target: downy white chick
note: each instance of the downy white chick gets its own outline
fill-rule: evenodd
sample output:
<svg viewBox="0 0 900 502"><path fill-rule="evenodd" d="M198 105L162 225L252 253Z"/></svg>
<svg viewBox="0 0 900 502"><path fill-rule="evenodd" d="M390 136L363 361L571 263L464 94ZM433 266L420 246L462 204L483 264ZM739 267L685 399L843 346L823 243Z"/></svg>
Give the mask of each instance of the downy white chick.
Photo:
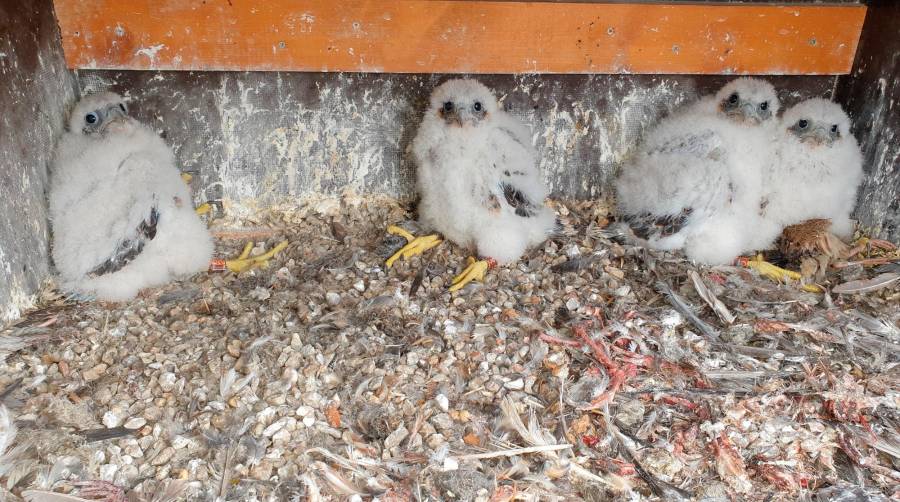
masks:
<svg viewBox="0 0 900 502"><path fill-rule="evenodd" d="M723 87L712 99L706 98L685 108L660 122L647 136L630 162L624 166L616 184L619 211L623 220L640 242L655 249L672 250L683 248L688 258L706 264L729 264L743 251L767 246L775 239L777 231L766 227L760 212L763 172L774 156L773 138L779 101L772 85L759 79L740 78Z"/></svg>
<svg viewBox="0 0 900 502"><path fill-rule="evenodd" d="M72 111L67 131L60 140L54 158L49 199L53 236L52 254L64 288L83 295L111 301L124 301L132 298L143 288L165 284L177 276L207 270L213 251L213 243L207 228L195 213L188 187L182 180L172 152L157 134L128 115L122 96L112 93L100 93L83 98Z"/></svg>
<svg viewBox="0 0 900 502"><path fill-rule="evenodd" d="M777 159L766 184L769 188L764 209L765 218L783 227L815 218L831 219L831 231L839 237L846 238L852 235L854 223L850 216L856 204L857 191L863 177L862 157L857 141L850 132L850 119L840 106L825 99L815 98L800 103L786 111L779 123Z"/></svg>
<svg viewBox="0 0 900 502"><path fill-rule="evenodd" d="M496 99L487 87L472 79L457 79L445 82L433 91L429 106L412 145L412 152L418 167L417 184L420 195L419 214L421 223L458 245L475 250L484 260L469 259L469 266L455 279L451 290L456 290L472 280L481 280L492 262L506 264L515 261L530 247L540 244L555 230L556 222L555 213L542 203L549 192L542 182L528 128L500 108ZM400 256L408 257L436 245L440 239L435 235L418 238L407 235L411 242L388 261L389 265Z"/></svg>

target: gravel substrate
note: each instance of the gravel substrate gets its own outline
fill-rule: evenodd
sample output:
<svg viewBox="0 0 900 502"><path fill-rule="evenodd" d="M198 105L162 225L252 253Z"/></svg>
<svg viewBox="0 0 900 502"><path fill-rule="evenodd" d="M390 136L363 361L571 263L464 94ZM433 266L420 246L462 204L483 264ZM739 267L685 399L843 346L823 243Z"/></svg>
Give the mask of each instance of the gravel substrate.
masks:
<svg viewBox="0 0 900 502"><path fill-rule="evenodd" d="M418 232L406 209L390 201L345 197L243 220L214 222L222 256L237 255L246 239L258 241L255 255L285 239L291 244L266 267L241 274L206 274L144 294L129 304L70 303L47 291L42 306L2 333L0 344L9 353L0 367L0 398L0 499L20 500L23 490L47 490L106 500L492 500L883 500L900 497L900 291L897 284L861 295L821 295L774 283L739 267L696 268L678 256L631 247L606 229L608 206L602 203L555 204L566 230L513 265L489 271L486 282L448 293L449 280L465 265L466 251L447 243L387 270L383 260L403 243L383 231L391 223ZM825 286L875 274L852 266L829 274Z"/></svg>

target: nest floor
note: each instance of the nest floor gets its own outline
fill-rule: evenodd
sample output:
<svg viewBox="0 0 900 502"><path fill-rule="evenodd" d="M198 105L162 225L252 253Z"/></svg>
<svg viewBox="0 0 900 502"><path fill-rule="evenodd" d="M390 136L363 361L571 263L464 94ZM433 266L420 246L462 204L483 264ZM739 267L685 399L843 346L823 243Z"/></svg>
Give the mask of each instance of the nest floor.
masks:
<svg viewBox="0 0 900 502"><path fill-rule="evenodd" d="M900 288L897 284L853 295L807 293L794 284L779 285L742 267L695 267L676 254L654 252L626 244L606 230L608 207L601 203L556 203L566 230L513 265L488 272L487 280L451 295L446 287L465 262L466 251L447 243L387 270L383 260L402 244L385 233L387 224L411 225L407 209L391 201L346 198L238 221L214 221L221 256L236 256L247 239L257 242L256 254L286 239L290 244L267 265L241 274L209 273L145 293L128 304L70 303L48 291L41 306L1 333L4 361L0 366L0 397L8 410L0 419L0 498L39 497L53 490L95 500L383 500L748 500L885 500L900 497ZM861 265L828 271L826 285L874 275Z"/></svg>

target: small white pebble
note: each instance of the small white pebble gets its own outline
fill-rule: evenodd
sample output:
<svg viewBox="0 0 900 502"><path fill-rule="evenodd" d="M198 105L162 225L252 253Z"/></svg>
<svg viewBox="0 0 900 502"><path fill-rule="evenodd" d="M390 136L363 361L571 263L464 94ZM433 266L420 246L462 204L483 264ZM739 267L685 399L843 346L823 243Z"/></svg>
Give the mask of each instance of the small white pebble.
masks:
<svg viewBox="0 0 900 502"><path fill-rule="evenodd" d="M177 449L181 449L190 445L194 442L192 440L184 436L178 435L173 438L172 443L173 448Z"/></svg>
<svg viewBox="0 0 900 502"><path fill-rule="evenodd" d="M326 300L329 305L334 306L340 304L341 300L341 294L331 291L326 293Z"/></svg>
<svg viewBox="0 0 900 502"><path fill-rule="evenodd" d="M454 458L449 456L444 459L443 466L443 471L456 471L459 467L458 461Z"/></svg>
<svg viewBox="0 0 900 502"><path fill-rule="evenodd" d="M302 423L307 427L311 427L315 424L316 420L315 417L310 415L303 418Z"/></svg>
<svg viewBox="0 0 900 502"><path fill-rule="evenodd" d="M111 410L106 412L103 416L102 421L104 425L108 428L114 428L120 426L122 422L122 417L117 413L113 410Z"/></svg>
<svg viewBox="0 0 900 502"><path fill-rule="evenodd" d="M309 406L304 405L300 407L296 410L296 414L301 417L306 417L310 415L313 411L313 408Z"/></svg>
<svg viewBox="0 0 900 502"><path fill-rule="evenodd" d="M365 286L365 282L361 279L360 279L353 284L354 289L355 289L360 292L364 292L366 288Z"/></svg>
<svg viewBox="0 0 900 502"><path fill-rule="evenodd" d="M165 372L160 375L158 380L161 389L165 392L171 392L174 388L177 378L173 373L169 372Z"/></svg>
<svg viewBox="0 0 900 502"><path fill-rule="evenodd" d="M444 412L448 412L449 408L449 399L443 394L438 394L435 399L440 409Z"/></svg>
<svg viewBox="0 0 900 502"><path fill-rule="evenodd" d="M147 422L145 418L139 417L131 417L124 423L124 427L132 430L139 429L144 426Z"/></svg>
<svg viewBox="0 0 900 502"><path fill-rule="evenodd" d="M522 390L524 387L524 381L521 377L517 379L513 380L504 383L504 387L511 390Z"/></svg>
<svg viewBox="0 0 900 502"><path fill-rule="evenodd" d="M116 474L119 468L116 464L105 464L100 467L100 479L109 482L113 482Z"/></svg>
<svg viewBox="0 0 900 502"><path fill-rule="evenodd" d="M266 427L263 432L263 435L267 437L272 437L275 433L279 431L284 427L285 423L283 420L279 420Z"/></svg>
<svg viewBox="0 0 900 502"><path fill-rule="evenodd" d="M409 433L405 426L402 423L398 428L389 435L384 441L384 449L389 450L399 446L402 441L408 437Z"/></svg>

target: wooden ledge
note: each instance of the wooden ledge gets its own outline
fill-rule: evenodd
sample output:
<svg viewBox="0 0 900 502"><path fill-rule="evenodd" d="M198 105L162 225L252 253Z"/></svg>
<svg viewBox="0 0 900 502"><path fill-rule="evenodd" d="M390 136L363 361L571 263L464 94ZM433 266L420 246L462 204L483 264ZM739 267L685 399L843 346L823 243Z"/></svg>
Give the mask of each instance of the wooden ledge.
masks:
<svg viewBox="0 0 900 502"><path fill-rule="evenodd" d="M462 0L265 0L206 0L201 2L170 0L54 0L67 61L71 68L190 70L331 71L413 73L617 73L670 74L841 74L850 72L866 11L865 5L822 5L575 3Z"/></svg>

